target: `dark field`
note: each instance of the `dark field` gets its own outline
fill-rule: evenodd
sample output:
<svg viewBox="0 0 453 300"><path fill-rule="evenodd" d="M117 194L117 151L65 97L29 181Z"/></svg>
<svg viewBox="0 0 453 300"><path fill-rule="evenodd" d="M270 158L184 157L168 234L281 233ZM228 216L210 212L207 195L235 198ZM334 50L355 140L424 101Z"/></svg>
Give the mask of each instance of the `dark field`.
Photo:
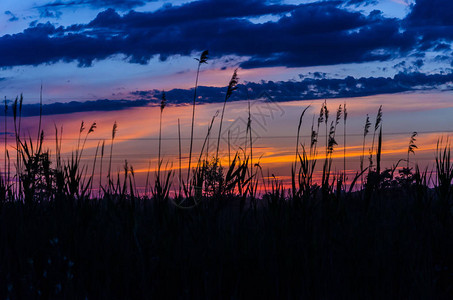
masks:
<svg viewBox="0 0 453 300"><path fill-rule="evenodd" d="M272 193L254 201L241 202L243 198L231 196L205 198L193 209L183 210L175 207L171 202L127 197L107 196L100 200L57 198L53 200L29 203L18 202L2 202L0 209L0 298L5 299L172 299L236 299L259 298L289 299L312 298L367 298L450 299L453 295L453 225L451 211L446 209L446 201L433 190L416 184L393 189L355 192L351 194L317 193L308 198L295 200Z"/></svg>

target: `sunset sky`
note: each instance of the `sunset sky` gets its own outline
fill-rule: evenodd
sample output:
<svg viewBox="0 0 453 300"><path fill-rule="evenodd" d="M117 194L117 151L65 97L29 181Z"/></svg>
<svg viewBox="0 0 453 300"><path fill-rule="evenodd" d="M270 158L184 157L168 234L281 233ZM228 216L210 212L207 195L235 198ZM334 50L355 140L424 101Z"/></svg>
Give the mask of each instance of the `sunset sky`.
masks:
<svg viewBox="0 0 453 300"><path fill-rule="evenodd" d="M368 113L372 122L379 106L384 105L384 160L388 166L405 157L411 132L418 131L416 161L431 164L437 139L452 132L450 118L453 108L453 49L453 2L449 0L258 1L254 0L149 1L145 0L2 0L0 4L0 96L10 101L20 94L24 94L24 135L36 130L40 89L43 84L44 121L43 126L48 136L54 134L55 125L65 127L64 154L69 155L75 148L81 120L88 125L97 121L97 128L88 141L84 159L93 159L96 149L103 141L109 143L112 125L116 120L119 124L114 157L118 170L127 158L142 175L157 165L157 143L159 108L149 104L158 104L164 89L171 104L191 104L198 58L203 50L209 50L209 61L201 67L198 95L198 106L195 125L195 151L199 151L208 125L224 98L225 88L235 68L241 81L230 100L260 99L264 91L275 106L269 108L258 102L252 102L253 135L258 138L254 154L278 175L287 176L293 159L297 123L302 109L311 104L301 134L307 137L312 120L325 98L333 116L338 105L348 103L349 113L347 155L351 175L357 170L362 150L363 124ZM177 150L178 118L181 124L183 167L187 164L188 140L190 135L191 111L185 105L177 105L164 110L163 145L165 160L177 164ZM241 139L247 118L247 101L228 103L222 142L225 147L225 132L236 129ZM345 144L338 138L340 154ZM222 158L226 163L227 157L224 151ZM217 119L213 132L219 127ZM49 137L49 148L54 140ZM235 149L242 145L239 139Z"/></svg>
<svg viewBox="0 0 453 300"><path fill-rule="evenodd" d="M449 90L453 87L452 79L453 2L448 0L416 0L270 1L242 0L163 1L133 0L1 0L0 8L0 95L11 99L20 93L24 94L26 104L38 102L40 83L44 84L44 103L96 100L100 99L153 100L161 90L188 89L193 86L196 64L195 59L205 48L210 51L209 64L203 66L199 85L221 87L226 86L233 69L238 67L241 81L253 93L265 90L278 96L277 100L295 100L361 96L423 90ZM168 94L171 102L189 102L192 92L177 90ZM218 89L208 89L200 95L210 102L217 102ZM245 88L236 93L236 100L246 99Z"/></svg>

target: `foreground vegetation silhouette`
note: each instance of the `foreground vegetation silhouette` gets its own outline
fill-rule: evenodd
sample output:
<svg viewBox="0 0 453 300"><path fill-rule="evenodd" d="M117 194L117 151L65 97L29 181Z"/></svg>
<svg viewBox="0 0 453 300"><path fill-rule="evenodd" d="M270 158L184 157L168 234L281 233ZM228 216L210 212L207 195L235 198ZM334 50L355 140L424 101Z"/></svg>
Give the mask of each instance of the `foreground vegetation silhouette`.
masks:
<svg viewBox="0 0 453 300"><path fill-rule="evenodd" d="M16 159L11 157L5 134L5 164L0 183L0 299L7 299L167 299L324 298L424 298L452 299L453 295L453 192L452 188L453 170L448 141L439 140L435 158L435 170L421 170L409 160L416 147L416 132L410 136L406 159L395 163L392 168L381 169L382 136L382 111L380 107L373 125L368 115L364 127L360 168L352 179L346 177L347 105L340 106L332 118L325 101L317 118L312 119L310 141L301 141L300 133L306 108L301 115L298 126L294 161L291 168L291 182L288 188L274 175L266 175L258 159L254 159L250 109L243 148L231 153L228 141L228 165L222 166L219 156L220 128L215 156L208 153L211 130L218 114L212 117L201 151L186 175L182 175L182 155L179 149L179 168L163 167L160 129L158 166L154 175L148 174L144 194L137 189L133 168L125 162L123 173L112 173L112 156L118 125L113 124L109 154L104 143L98 144L93 165L84 165L81 160L87 138L96 128L95 122L87 129L82 121L76 149L68 160L61 156L62 143L61 130L55 129L55 155L43 147L44 136L40 118L37 138L24 138L20 130L22 97L12 103ZM332 172L332 155L339 140L337 126L343 122L343 171ZM220 129L226 102L238 83L236 70L229 84L221 115ZM161 102L160 121L167 105L164 95ZM103 175L103 160L108 155L108 173ZM316 169L322 170L322 180L314 180ZM204 51L199 63L206 61L208 53ZM94 184L98 164L99 186ZM192 158L193 133L191 133L190 148ZM5 102L5 133L7 129Z"/></svg>

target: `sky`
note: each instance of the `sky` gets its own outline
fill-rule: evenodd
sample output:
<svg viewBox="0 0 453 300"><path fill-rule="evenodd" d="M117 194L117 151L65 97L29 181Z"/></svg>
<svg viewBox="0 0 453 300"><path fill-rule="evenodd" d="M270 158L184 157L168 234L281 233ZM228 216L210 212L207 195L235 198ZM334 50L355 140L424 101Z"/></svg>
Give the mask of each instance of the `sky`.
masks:
<svg viewBox="0 0 453 300"><path fill-rule="evenodd" d="M105 107L120 109L127 106L138 106L158 100L162 90L167 90L170 103L191 102L197 66L196 58L204 50L209 50L209 62L201 67L200 80L200 102L222 102L222 87L226 86L234 69L238 68L240 85L232 100L257 97L265 90L278 101L350 97L425 91L450 91L453 86L452 42L453 38L453 2L449 0L374 0L312 1L202 0L198 1L120 0L2 0L0 4L0 96L12 99L20 93L24 94L24 104L38 103L41 83L43 87L45 104L60 102L67 103L48 110L48 114L69 111L83 111Z"/></svg>
<svg viewBox="0 0 453 300"><path fill-rule="evenodd" d="M118 127L113 160L118 171L126 159L133 165L143 184L148 171L157 165L158 118L161 111L159 105L164 89L171 107L165 109L162 130L164 160L177 164L179 133L182 137L182 168L187 168L191 122L188 105L192 103L198 63L196 59L205 50L209 51L208 64L201 64L197 97L198 105L195 120L195 152L200 152L209 122L223 104L226 87L235 69L238 73L239 83L227 106L221 144L226 146L225 133L232 132L235 150L242 146L249 102L240 100L256 99L251 106L255 156L277 175L287 176L293 159L297 123L303 109L310 105L303 128L303 144L309 139L311 124L326 98L332 116L338 106L347 103L349 115L348 126L341 124L339 128L348 132L348 142L339 139L338 154L347 149L348 172L353 175L363 150L363 125L367 114L373 119L381 104L384 112L384 160L388 166L405 157L411 132L417 131L418 148L412 160L431 165L438 137L451 134L451 124L453 77L453 2L449 0L280 0L209 0L191 1L129 0L0 0L0 97L10 101L20 94L24 95L22 135L34 135L37 130L41 84L43 88L43 124L49 149L53 149L55 127L64 129L64 154L69 157L77 145L80 122L97 123L96 131L90 134L83 159L93 160L100 145L110 141L112 125L117 121ZM8 130L10 137L13 118L9 118ZM224 152L221 160L226 164L229 156ZM212 129L217 132L219 124L218 117Z"/></svg>

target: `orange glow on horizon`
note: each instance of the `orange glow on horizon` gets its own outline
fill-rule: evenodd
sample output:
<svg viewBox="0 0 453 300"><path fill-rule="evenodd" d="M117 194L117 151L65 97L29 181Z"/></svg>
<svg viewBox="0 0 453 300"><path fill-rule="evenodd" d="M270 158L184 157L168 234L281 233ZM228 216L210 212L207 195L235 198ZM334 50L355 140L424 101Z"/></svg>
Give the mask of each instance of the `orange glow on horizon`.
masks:
<svg viewBox="0 0 453 300"><path fill-rule="evenodd" d="M415 154L410 154L411 164L417 162L424 166L433 162L437 141L442 136L446 139L452 124L448 116L453 112L453 104L445 94L440 94L437 101L428 102L425 98L436 99L431 95L415 95L399 94L393 95L347 99L335 99L327 101L331 120L335 117L336 108L341 104L347 103L348 115L346 137L346 155L343 143L344 136L343 119L339 121L335 138L337 143L332 154L333 170L343 170L343 159L345 154L348 173L354 173L359 168L361 155L367 161L373 138L375 114L379 105L383 104L383 133L382 160L383 168L389 167L401 159L406 160L410 135L412 131L421 131L417 136ZM121 172L126 159L137 175L137 185L142 185L148 172L153 176L156 170L157 162L160 108L155 106L126 109L119 111L77 113L62 115L44 116L42 127L46 135L45 147L54 153L55 145L55 133L54 124L59 128L63 125L63 140L62 155L65 160L76 150L81 120L85 120L85 130L81 136L82 143L92 122L98 123L94 132L89 134L84 151L82 161L91 167L99 143L104 142L104 169L110 154L112 126L116 120L119 127L114 141L112 157L112 170ZM303 101L281 102L273 104L272 110L258 102L252 103L252 111L253 163L259 163L266 170L285 180L290 173L295 157L297 126L301 112L307 105L312 104L304 117L300 134L300 144L310 144L311 125L314 118L316 128L321 100L307 102ZM168 162L177 177L180 162L183 175L187 174L191 115L192 106L188 105L169 106L163 110L162 131L162 158ZM224 131L231 130L231 157L237 151L250 153L249 145L245 144L246 127L248 115L248 101L227 102L223 126ZM192 160L192 166L197 162L212 117L224 104L213 104L197 105L194 133L195 138ZM310 158L319 160L317 168L322 168L322 162L325 158L325 123L321 123L317 146L317 154ZM205 150L209 143L209 159L214 155L217 142L219 121L220 117L216 117ZM38 117L23 117L22 136L29 134L36 136ZM227 135L223 133L221 140L220 158L223 166L228 165L228 146ZM363 132L364 120L368 112L372 124L363 149ZM181 125L181 163L179 158L178 118ZM101 149L99 147L95 175L98 176ZM4 161L4 149L0 147L0 160ZM10 117L8 125L8 132L14 127ZM374 152L377 147L377 133L375 134ZM10 154L15 150L12 143L9 147ZM298 152L302 152L301 145Z"/></svg>

